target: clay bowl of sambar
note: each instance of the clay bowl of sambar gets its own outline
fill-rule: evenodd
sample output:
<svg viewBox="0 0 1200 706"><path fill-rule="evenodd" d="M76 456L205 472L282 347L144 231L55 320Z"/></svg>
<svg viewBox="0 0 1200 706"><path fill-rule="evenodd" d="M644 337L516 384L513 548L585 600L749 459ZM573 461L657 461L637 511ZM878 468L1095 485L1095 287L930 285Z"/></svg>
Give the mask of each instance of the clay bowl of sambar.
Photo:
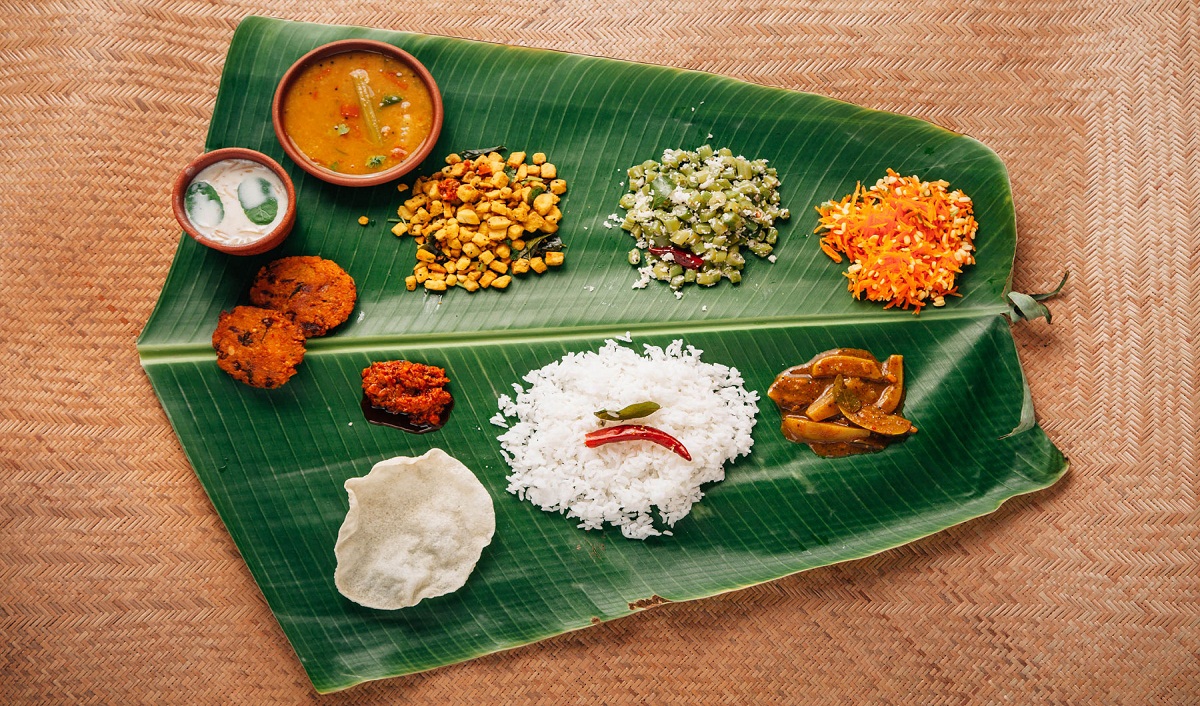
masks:
<svg viewBox="0 0 1200 706"><path fill-rule="evenodd" d="M288 156L305 171L324 181L343 186L371 186L397 179L414 169L431 152L443 125L444 113L441 94L429 70L412 55L387 43L362 39L336 41L308 52L289 68L281 80L273 99L272 118L275 133Z"/></svg>

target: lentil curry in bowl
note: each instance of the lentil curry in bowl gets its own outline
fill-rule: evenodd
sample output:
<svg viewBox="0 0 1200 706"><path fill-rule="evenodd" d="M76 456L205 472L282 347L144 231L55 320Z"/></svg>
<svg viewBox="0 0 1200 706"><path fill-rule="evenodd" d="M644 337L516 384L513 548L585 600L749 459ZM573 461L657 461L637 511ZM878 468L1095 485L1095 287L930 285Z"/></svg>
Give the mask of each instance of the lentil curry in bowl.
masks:
<svg viewBox="0 0 1200 706"><path fill-rule="evenodd" d="M414 57L390 45L366 40L349 40L322 46L298 60L282 79L273 104L273 122L278 137L288 155L308 173L335 184L354 186L374 185L398 178L412 169L429 153L439 134L443 117L441 95L431 75Z"/></svg>

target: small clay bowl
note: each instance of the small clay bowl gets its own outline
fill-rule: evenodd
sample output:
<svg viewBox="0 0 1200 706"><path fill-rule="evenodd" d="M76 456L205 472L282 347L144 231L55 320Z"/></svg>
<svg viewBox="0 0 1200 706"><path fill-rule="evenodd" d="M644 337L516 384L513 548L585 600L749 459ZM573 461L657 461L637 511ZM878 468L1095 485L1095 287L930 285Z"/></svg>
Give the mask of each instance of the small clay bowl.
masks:
<svg viewBox="0 0 1200 706"><path fill-rule="evenodd" d="M333 42L314 49L297 60L283 76L275 93L272 105L272 121L278 140L289 157L306 172L324 181L343 186L373 186L397 179L415 169L430 153L438 139L444 120L444 111L441 93L435 80L426 67L408 52L386 43L363 39L347 39ZM313 63L334 55L352 51L365 51L386 55L408 66L429 90L433 109L433 117L429 134L418 148L402 162L384 171L367 174L347 174L333 171L314 163L296 145L285 131L283 123L283 99L304 68Z"/></svg>
<svg viewBox="0 0 1200 706"><path fill-rule="evenodd" d="M290 233L295 223L296 199L293 182L285 170L274 160L265 154L245 148L223 148L201 155L184 168L175 181L172 192L172 206L175 217L184 231L199 243L224 253L235 255L256 255L272 249L281 244ZM285 187L288 203L284 216L275 229L256 240L242 245L232 245L212 240L199 233L188 218L184 203L184 195L191 182L205 168L217 162L228 159L242 159L256 162L270 169L280 180Z"/></svg>

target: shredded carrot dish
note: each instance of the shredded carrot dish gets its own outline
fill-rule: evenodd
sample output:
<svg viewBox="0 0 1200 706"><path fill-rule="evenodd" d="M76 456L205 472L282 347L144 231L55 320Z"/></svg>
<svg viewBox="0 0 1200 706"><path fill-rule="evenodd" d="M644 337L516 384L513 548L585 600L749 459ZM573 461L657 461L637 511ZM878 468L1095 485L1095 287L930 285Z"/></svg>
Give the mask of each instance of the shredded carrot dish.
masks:
<svg viewBox="0 0 1200 706"><path fill-rule="evenodd" d="M816 232L827 231L821 240L821 249L836 262L841 262L843 253L851 262L845 274L850 281L848 288L855 298L889 302L885 307L913 308L916 314L926 305L943 306L947 295L958 296L955 279L965 265L975 264L973 241L978 225L973 216L973 201L959 190L947 191L947 181L923 182L916 176L902 177L889 168L887 175L866 191L860 182L852 194L838 202L828 201L816 208L821 217Z"/></svg>

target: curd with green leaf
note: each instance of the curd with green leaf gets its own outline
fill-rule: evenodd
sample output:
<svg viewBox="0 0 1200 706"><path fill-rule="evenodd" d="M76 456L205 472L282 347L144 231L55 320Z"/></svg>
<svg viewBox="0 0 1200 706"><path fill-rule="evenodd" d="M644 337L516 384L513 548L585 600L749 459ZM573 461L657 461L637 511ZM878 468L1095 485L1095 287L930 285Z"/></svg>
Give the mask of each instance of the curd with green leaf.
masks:
<svg viewBox="0 0 1200 706"><path fill-rule="evenodd" d="M287 191L280 179L272 170L257 162L245 159L224 159L202 169L189 184L184 195L184 206L188 220L201 235L216 242L227 245L246 245L269 235L283 220L288 208Z"/></svg>

